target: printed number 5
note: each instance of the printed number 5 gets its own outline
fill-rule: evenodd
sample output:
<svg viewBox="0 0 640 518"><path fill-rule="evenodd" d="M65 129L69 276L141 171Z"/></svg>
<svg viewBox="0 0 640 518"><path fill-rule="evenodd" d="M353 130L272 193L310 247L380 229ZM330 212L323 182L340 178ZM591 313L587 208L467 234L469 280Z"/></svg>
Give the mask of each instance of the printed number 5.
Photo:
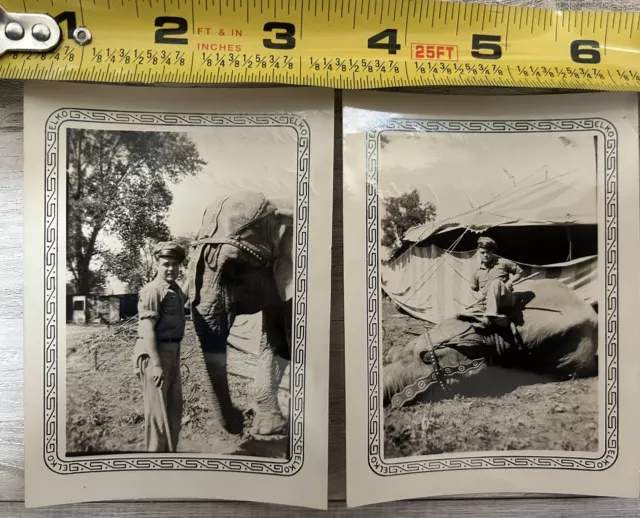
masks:
<svg viewBox="0 0 640 518"><path fill-rule="evenodd" d="M499 44L501 40L501 36L497 35L492 35L472 34L472 56L477 59L500 59L502 56L502 49ZM483 50L486 51L490 51L490 53L479 52Z"/></svg>

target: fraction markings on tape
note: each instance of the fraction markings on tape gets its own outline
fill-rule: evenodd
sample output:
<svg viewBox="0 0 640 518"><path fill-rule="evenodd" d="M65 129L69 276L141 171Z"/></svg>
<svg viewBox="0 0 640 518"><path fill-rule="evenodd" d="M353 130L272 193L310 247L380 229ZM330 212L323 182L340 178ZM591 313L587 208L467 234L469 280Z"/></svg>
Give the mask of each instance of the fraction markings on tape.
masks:
<svg viewBox="0 0 640 518"><path fill-rule="evenodd" d="M640 91L640 13L620 12L566 11L467 3L409 0L0 0L1 5L11 12L40 12L54 17L63 31L62 43L49 53L8 53L0 58L0 78L137 83L272 83L323 86L348 89L432 85L505 86ZM72 39L75 28L85 26L92 35L91 43L81 46Z"/></svg>

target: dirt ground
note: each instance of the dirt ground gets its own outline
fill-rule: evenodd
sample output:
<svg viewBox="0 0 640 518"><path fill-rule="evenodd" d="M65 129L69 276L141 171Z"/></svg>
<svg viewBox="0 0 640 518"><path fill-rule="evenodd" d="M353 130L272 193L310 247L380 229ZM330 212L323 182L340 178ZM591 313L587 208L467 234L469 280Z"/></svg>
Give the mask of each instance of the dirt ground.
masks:
<svg viewBox="0 0 640 518"><path fill-rule="evenodd" d="M131 358L135 337L136 327L134 323L111 326L87 326L67 325L67 397L66 401L67 451L69 455L144 451L144 430L143 403L140 384L133 374ZM249 433L253 414L252 403L252 386L256 361L255 356L229 347L228 361L231 396L234 403L245 415L245 429L240 436L231 436L219 430L213 422L203 387L209 383L195 333L189 321L186 334L181 346L184 408L178 451L190 452L246 455L274 458L287 458L288 438L284 436L271 438L254 438ZM287 368L284 375L279 396L281 408L287 418L289 407L289 377Z"/></svg>
<svg viewBox="0 0 640 518"><path fill-rule="evenodd" d="M453 397L446 399L433 397L427 402L420 402L398 409L384 408L384 449L386 458L456 452L522 450L597 451L598 447L598 381L597 377L559 382L550 382L532 374L492 368L474 380L474 387L461 387ZM384 298L382 312L384 332L383 347L385 352L395 344L404 344L426 329L426 323L398 311L389 299ZM501 387L492 395L487 395L489 385Z"/></svg>

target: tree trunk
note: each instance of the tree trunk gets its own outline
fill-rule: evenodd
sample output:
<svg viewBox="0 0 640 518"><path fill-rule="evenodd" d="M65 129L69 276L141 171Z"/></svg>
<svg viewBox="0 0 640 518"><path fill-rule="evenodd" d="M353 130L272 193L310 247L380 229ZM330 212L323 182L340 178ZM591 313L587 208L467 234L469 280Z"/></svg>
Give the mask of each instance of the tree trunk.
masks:
<svg viewBox="0 0 640 518"><path fill-rule="evenodd" d="M90 264L94 254L97 237L100 231L100 227L94 227L87 243L85 254L81 253L81 247L77 251L77 257L78 283L79 293L87 295L91 292L91 273ZM81 230L77 230L76 232L81 232Z"/></svg>

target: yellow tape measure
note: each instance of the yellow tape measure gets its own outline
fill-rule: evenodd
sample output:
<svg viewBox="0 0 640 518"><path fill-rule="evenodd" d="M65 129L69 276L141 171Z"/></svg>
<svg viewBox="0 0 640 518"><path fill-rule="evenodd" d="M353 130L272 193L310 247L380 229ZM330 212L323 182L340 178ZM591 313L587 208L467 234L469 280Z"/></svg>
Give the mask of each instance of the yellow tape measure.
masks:
<svg viewBox="0 0 640 518"><path fill-rule="evenodd" d="M0 57L0 78L155 83L270 83L325 86L339 89L434 85L506 86L640 91L640 12L555 11L532 8L423 0L0 0L6 11L49 14L62 29L62 42L52 51L44 53L8 53Z"/></svg>

